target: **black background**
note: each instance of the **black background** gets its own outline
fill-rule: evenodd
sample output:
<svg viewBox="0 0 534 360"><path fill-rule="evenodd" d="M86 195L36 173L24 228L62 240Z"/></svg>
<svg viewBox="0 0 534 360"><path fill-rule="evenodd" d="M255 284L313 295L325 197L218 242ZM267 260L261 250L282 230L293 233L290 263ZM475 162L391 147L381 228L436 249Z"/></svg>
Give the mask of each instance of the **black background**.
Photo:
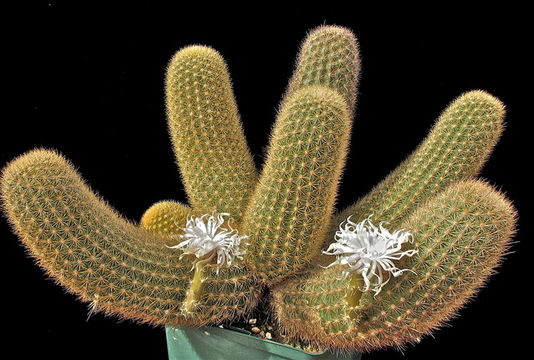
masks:
<svg viewBox="0 0 534 360"><path fill-rule="evenodd" d="M463 6L444 9L379 9L371 11L327 3L314 10L269 7L259 4L243 4L238 10L201 4L195 9L163 6L148 2L128 3L114 9L95 2L74 7L66 2L50 1L29 3L16 10L5 9L2 36L2 85L4 92L0 128L0 166L24 151L40 146L58 149L75 163L91 186L127 217L136 221L153 202L163 199L185 200L166 130L163 87L165 65L176 50L188 44L201 43L216 47L228 61L247 137L259 167L263 160L262 155L279 100L290 76L298 46L308 30L323 23L343 25L352 29L359 38L363 70L350 155L340 192L339 208L350 204L381 179L420 142L442 109L455 97L470 89L486 89L507 104L507 129L481 176L507 193L519 209L521 226L511 253L487 287L446 327L416 346L408 346L403 353L396 350L376 351L365 359L408 359L493 358L502 351L515 358L529 346L531 270L528 255L532 219L527 200L532 157L529 126L532 116L527 107L524 85L532 86L526 55L532 42L521 8L512 12L502 8L467 11ZM166 359L164 330L96 314L87 320L88 308L53 283L32 263L4 220L0 218L2 279L2 328L7 331L3 352L14 352L13 358Z"/></svg>

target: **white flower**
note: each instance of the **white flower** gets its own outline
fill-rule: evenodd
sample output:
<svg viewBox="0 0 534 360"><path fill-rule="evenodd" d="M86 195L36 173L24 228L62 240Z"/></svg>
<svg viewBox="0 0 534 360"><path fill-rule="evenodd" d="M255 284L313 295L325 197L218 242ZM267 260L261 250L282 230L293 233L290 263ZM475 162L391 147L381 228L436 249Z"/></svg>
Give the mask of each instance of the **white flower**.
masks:
<svg viewBox="0 0 534 360"><path fill-rule="evenodd" d="M231 214L225 213L216 214L215 212L212 214L205 214L199 217L191 216L187 221L185 228L181 228L185 233L178 236L184 240L177 245L169 247L183 250L182 258L185 255L194 255L201 260L196 262L196 266L211 262L216 256L216 265L217 273L222 265L231 266L234 258L241 259L245 252L241 247L241 241L249 236L239 236L236 231L228 223L228 229L220 226L225 222L224 216L228 216Z"/></svg>
<svg viewBox="0 0 534 360"><path fill-rule="evenodd" d="M397 230L391 234L384 226L382 221L377 228L370 220L371 216L359 223L351 222L350 217L340 225L335 235L336 242L332 243L324 254L337 256L336 261L326 267L341 265L348 265L343 271L340 280L344 279L352 273L359 273L362 277L364 282L363 293L372 288L376 296L388 282L391 276L397 277L406 271L414 271L407 269L398 269L392 261L399 260L405 256L411 257L419 251L414 249L402 251L402 244L412 241L412 234L404 230Z"/></svg>

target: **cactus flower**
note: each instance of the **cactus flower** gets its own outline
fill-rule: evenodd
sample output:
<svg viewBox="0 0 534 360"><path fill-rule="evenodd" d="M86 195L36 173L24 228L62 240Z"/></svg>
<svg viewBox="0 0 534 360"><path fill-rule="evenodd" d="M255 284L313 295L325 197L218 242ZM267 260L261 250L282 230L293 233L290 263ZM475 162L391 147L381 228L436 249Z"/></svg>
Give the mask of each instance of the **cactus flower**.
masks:
<svg viewBox="0 0 534 360"><path fill-rule="evenodd" d="M324 254L337 256L337 260L326 267L337 265L348 265L342 272L341 280L354 273L361 275L365 284L361 292L366 292L372 288L376 296L388 282L391 276L397 277L410 269L398 269L393 261L399 260L405 256L414 256L418 251L414 249L402 251L402 245L413 240L412 234L404 230L397 230L392 233L384 227L384 221L376 227L370 220L370 216L359 223L351 222L350 217L340 225L339 229L335 234L336 242L332 243Z"/></svg>
<svg viewBox="0 0 534 360"><path fill-rule="evenodd" d="M238 235L237 229L234 229L228 224L229 229L221 227L224 223L224 216L229 216L229 213L214 214L205 214L198 217L192 216L188 219L184 228L180 228L186 233L178 235L183 241L169 248L181 249L183 253L181 257L185 255L195 255L199 260L196 265L212 262L216 255L217 272L222 265L231 266L234 258L241 259L245 252L241 245L241 241L249 236L243 235Z"/></svg>

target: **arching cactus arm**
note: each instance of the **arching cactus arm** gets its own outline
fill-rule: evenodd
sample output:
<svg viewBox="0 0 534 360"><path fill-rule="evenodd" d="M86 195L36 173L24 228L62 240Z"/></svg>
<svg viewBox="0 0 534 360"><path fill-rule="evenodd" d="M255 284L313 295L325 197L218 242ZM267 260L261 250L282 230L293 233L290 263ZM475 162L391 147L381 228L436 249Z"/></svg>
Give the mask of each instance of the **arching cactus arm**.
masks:
<svg viewBox="0 0 534 360"><path fill-rule="evenodd" d="M503 104L496 98L484 91L470 91L459 96L443 111L425 140L403 163L360 200L334 216L330 235L325 240L325 248L331 240L340 223L350 216L353 221L358 222L372 215L375 222L386 221L396 227L420 205L433 196L439 193L449 185L455 182L472 178L479 173L502 133L505 112Z"/></svg>
<svg viewBox="0 0 534 360"><path fill-rule="evenodd" d="M399 226L410 231L414 238L414 247L419 253L402 261L402 268L410 269L398 277L392 277L379 294L364 293L357 306L350 306L346 301L351 288L350 277L344 280L337 280L345 267L341 265L322 270L316 267L300 279L288 281L274 290L274 307L281 326L290 334L316 346L350 350L371 350L388 346L401 346L409 342L415 342L450 319L464 303L472 297L499 265L515 231L516 211L505 197L490 186L482 182L470 180L454 184L420 207Z"/></svg>
<svg viewBox="0 0 534 360"><path fill-rule="evenodd" d="M201 325L213 321L224 322L242 314L254 305L259 291L252 277L241 268L221 269L219 276L207 280L204 294L193 314L183 315L181 309L193 275L191 271L192 259L186 258L180 260L180 254L164 245L169 241L165 236L152 233L138 227L124 219L93 193L76 172L72 165L56 152L44 150L34 150L14 160L4 169L1 180L1 192L4 209L13 228L30 253L44 269L69 291L92 304L93 309L122 317L158 325L181 324ZM212 272L210 267L205 271Z"/></svg>

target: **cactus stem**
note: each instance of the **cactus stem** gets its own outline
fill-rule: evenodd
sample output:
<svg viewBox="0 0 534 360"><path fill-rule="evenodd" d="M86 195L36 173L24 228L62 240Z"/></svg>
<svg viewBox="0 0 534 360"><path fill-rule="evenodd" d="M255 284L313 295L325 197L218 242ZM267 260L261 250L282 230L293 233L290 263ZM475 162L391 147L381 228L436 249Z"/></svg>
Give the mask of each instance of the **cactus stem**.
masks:
<svg viewBox="0 0 534 360"><path fill-rule="evenodd" d="M362 294L361 290L364 285L364 281L362 275L358 273L353 273L350 279L348 291L346 297L346 301L348 308L352 310L348 312L351 319L355 319L356 315L355 308L359 306L360 301Z"/></svg>
<svg viewBox="0 0 534 360"><path fill-rule="evenodd" d="M204 267L211 262L214 257L214 253L211 256L203 260L197 261L194 267L194 275L192 280L191 285L187 293L182 307L182 311L186 314L194 312L196 305L199 301L202 295L202 286L204 281L203 274Z"/></svg>

